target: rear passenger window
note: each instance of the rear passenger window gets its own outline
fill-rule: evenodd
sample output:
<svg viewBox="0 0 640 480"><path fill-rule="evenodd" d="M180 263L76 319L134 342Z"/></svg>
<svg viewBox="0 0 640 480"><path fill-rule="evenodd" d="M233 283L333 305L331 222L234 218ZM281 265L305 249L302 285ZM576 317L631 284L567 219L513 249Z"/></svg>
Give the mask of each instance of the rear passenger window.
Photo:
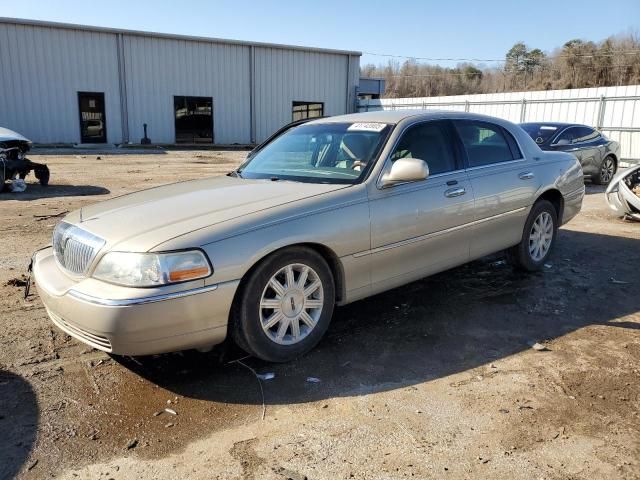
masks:
<svg viewBox="0 0 640 480"><path fill-rule="evenodd" d="M455 121L456 127L466 151L470 167L475 167L482 166L514 160L522 157L515 141L508 132L505 132L500 126L484 122L464 121Z"/></svg>
<svg viewBox="0 0 640 480"><path fill-rule="evenodd" d="M452 142L446 126L440 121L423 123L409 128L403 135L395 149L391 157L392 161L402 158L415 158L423 160L427 163L430 175L448 172L456 170L456 162L454 153L452 147Z"/></svg>

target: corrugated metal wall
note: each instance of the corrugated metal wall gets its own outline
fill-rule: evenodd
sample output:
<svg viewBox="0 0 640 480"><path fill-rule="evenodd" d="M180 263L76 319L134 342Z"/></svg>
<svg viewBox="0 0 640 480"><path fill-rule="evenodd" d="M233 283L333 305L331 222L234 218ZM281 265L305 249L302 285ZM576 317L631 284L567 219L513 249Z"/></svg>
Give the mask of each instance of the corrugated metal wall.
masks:
<svg viewBox="0 0 640 480"><path fill-rule="evenodd" d="M128 104L128 121L131 141L137 143L143 136L143 123L148 123L148 135L154 143L175 143L174 110L173 99L174 95L213 97L214 142L219 144L250 143L250 79L249 74L250 48L246 46L187 41L124 35L124 46Z"/></svg>
<svg viewBox="0 0 640 480"><path fill-rule="evenodd" d="M14 130L39 143L80 143L79 109L77 92L81 91L104 92L108 142L113 143L120 142L122 138L116 36L111 34L76 30L38 27L0 23L0 125Z"/></svg>
<svg viewBox="0 0 640 480"><path fill-rule="evenodd" d="M640 160L640 85L627 86L520 92L453 96L367 100L359 100L358 111L406 109L439 109L467 111L499 117L518 123L526 121L569 122L581 123L600 128L609 137L621 143L621 158L632 160Z"/></svg>
<svg viewBox="0 0 640 480"><path fill-rule="evenodd" d="M292 101L320 102L324 103L324 116L346 113L347 103L348 56L311 52L255 47L256 131L257 140L262 141L280 127L292 121Z"/></svg>
<svg viewBox="0 0 640 480"><path fill-rule="evenodd" d="M269 135L292 119L292 101L324 102L324 115L335 115L353 111L355 107L355 90L359 80L359 56L348 52L308 50L292 47L183 38L134 32L9 19L0 20L0 125L18 131L37 143L80 143L78 91L105 92L108 143L122 143L127 135L130 142L138 143L143 136L143 124L148 123L148 135L154 143L175 143L174 96L203 96L213 98L214 141L218 144L245 144L266 139Z"/></svg>

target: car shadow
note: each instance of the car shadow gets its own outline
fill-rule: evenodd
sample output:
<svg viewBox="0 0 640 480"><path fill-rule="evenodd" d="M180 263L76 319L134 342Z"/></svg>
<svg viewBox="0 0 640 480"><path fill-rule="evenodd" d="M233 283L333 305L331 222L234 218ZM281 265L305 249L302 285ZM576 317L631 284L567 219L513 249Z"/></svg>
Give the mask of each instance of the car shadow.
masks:
<svg viewBox="0 0 640 480"><path fill-rule="evenodd" d="M7 185L0 193L0 201L5 200L10 200L27 201L39 199L63 197L106 195L111 191L104 187L88 185L61 185L51 184L45 187L35 183L27 183L27 188L24 192L16 193L9 192L9 188Z"/></svg>
<svg viewBox="0 0 640 480"><path fill-rule="evenodd" d="M23 468L34 446L36 440L39 411L36 396L30 384L23 378L13 373L0 369L0 396L2 408L0 410L0 430L2 437L0 444L0 479L6 479L15 478Z"/></svg>
<svg viewBox="0 0 640 480"><path fill-rule="evenodd" d="M326 336L313 351L296 361L285 364L270 364L254 358L246 358L237 363L232 360L246 355L235 347L229 347L221 363L221 349L207 354L192 352L137 358L113 357L119 362L146 379L179 395L196 399L239 404L261 404L262 397L252 370L259 373L274 372L275 378L262 382L265 403L270 405L293 404L398 389L472 369L529 349L533 343L552 340L584 327L598 324L614 328L639 329L640 324L617 319L640 311L640 302L637 293L637 267L640 263L640 240L606 235L561 230L554 255L542 271L533 274L514 271L499 254L337 309ZM599 258L600 263L584 262L586 258Z"/></svg>

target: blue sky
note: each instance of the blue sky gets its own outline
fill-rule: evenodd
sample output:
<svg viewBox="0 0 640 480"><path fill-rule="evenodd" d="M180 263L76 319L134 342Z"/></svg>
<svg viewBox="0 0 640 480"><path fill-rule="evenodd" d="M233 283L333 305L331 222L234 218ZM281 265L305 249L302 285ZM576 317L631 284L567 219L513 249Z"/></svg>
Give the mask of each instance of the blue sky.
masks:
<svg viewBox="0 0 640 480"><path fill-rule="evenodd" d="M640 0L585 0L557 1L535 0L530 2L498 0L407 1L285 0L275 2L239 0L148 1L144 0L63 1L43 0L0 0L0 15L4 16L183 34L302 45L431 58L503 58L506 51L517 41L522 40L530 46L549 51L570 39L577 38L598 41L614 34L633 32L640 35ZM365 55L360 63L386 63L387 58ZM457 62L437 62L448 66Z"/></svg>

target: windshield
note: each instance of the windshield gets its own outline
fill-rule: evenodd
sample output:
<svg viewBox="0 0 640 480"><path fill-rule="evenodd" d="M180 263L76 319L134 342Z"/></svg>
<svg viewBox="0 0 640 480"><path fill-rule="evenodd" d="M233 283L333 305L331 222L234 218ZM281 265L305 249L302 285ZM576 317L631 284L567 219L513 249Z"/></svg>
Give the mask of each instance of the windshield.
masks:
<svg viewBox="0 0 640 480"><path fill-rule="evenodd" d="M531 123L529 124L522 124L520 125L529 135L537 144L542 144L546 143L555 135L558 130L557 126L541 124Z"/></svg>
<svg viewBox="0 0 640 480"><path fill-rule="evenodd" d="M365 177L382 147L391 127L383 123L324 123L320 124L307 124L292 128L276 138L247 160L237 172L244 178L263 178L275 180L288 180L317 183L356 183Z"/></svg>

